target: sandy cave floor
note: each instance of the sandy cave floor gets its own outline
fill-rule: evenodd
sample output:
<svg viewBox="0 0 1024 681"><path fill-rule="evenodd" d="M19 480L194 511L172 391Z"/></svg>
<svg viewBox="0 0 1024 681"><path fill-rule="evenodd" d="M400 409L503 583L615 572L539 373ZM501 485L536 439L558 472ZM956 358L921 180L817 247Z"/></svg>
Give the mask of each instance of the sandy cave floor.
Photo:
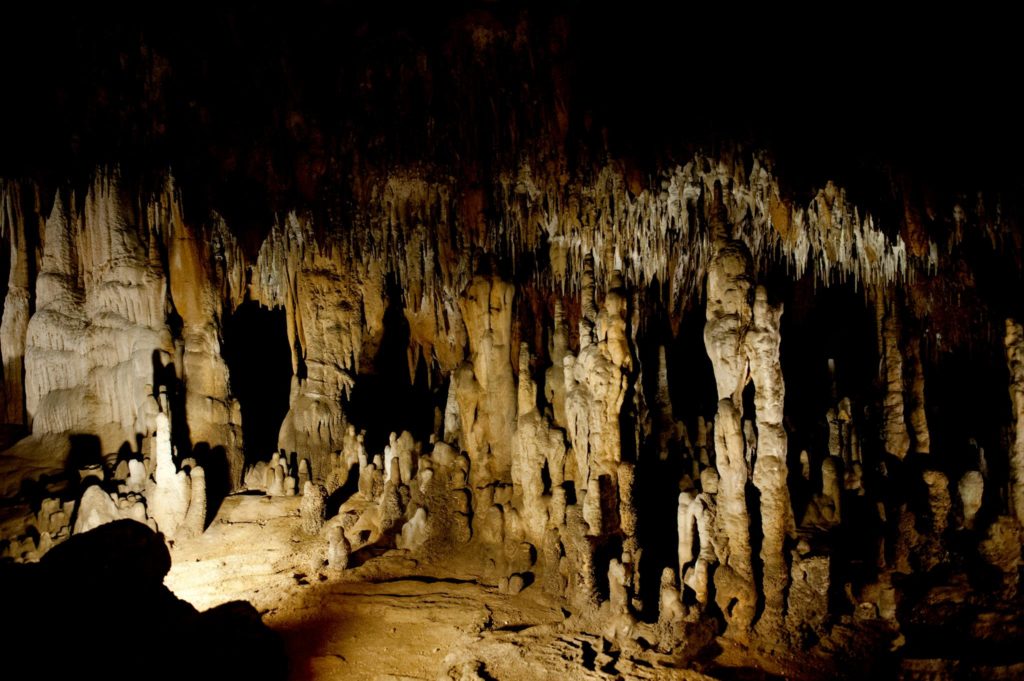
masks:
<svg viewBox="0 0 1024 681"><path fill-rule="evenodd" d="M550 602L536 583L517 595L502 594L475 575L445 564L442 574L398 551L391 551L343 573L328 571L322 564L323 541L302 533L299 512L301 497L238 495L226 498L205 534L195 539L177 542L171 549L173 566L164 583L178 596L202 610L233 600L249 600L263 616L264 622L282 636L289 656L290 679L416 679L461 678L462 671L476 671L484 679L612 679L617 678L712 679L696 671L675 668L670 658L649 651L627 655L565 621L569 612ZM748 674L738 670L723 676L738 678L769 678L760 673Z"/></svg>

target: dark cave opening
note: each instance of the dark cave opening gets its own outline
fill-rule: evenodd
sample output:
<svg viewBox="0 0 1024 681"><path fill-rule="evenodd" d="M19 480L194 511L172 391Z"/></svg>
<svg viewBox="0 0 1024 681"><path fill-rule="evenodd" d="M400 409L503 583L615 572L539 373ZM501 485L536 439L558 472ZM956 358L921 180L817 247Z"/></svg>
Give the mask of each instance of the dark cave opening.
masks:
<svg viewBox="0 0 1024 681"><path fill-rule="evenodd" d="M289 407L289 397L292 372L286 325L286 313L282 308L268 309L253 301L246 301L224 320L224 357L229 369L232 393L239 401L242 414L243 441L246 464L250 465L261 460L268 460L277 447L279 430Z"/></svg>
<svg viewBox="0 0 1024 681"><path fill-rule="evenodd" d="M383 451L392 431L399 435L404 430L409 431L417 441L425 442L434 429L435 405L443 410L447 384L430 380L432 370L422 353L417 353L414 375L410 377L410 328L404 313L401 290L393 278L388 283L388 302L383 321L383 335L372 365L372 370L358 375L345 411L350 421L358 430L366 430L365 445L371 454Z"/></svg>

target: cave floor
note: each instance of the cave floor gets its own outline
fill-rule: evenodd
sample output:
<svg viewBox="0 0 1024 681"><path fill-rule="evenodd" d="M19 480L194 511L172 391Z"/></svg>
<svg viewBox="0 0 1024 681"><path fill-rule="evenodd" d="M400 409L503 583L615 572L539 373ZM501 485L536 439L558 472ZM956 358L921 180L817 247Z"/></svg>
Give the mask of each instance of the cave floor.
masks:
<svg viewBox="0 0 1024 681"><path fill-rule="evenodd" d="M599 637L568 623L568 612L550 601L536 584L515 595L503 594L470 570L446 562L441 573L397 550L371 558L358 567L340 574L322 568L323 541L302 533L299 512L301 497L269 497L243 494L226 498L203 536L175 543L171 549L173 565L164 583L178 596L202 610L233 600L249 600L263 616L264 622L282 636L290 660L290 679L504 679L708 679L713 677L673 665L672 659L649 651L623 652L610 647ZM773 678L762 673L746 674L724 673L729 678Z"/></svg>

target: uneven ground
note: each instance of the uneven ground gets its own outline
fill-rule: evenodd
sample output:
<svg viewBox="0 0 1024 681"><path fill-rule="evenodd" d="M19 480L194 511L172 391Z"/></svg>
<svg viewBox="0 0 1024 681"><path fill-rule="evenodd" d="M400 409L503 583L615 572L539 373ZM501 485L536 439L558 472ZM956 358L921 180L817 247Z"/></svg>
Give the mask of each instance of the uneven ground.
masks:
<svg viewBox="0 0 1024 681"><path fill-rule="evenodd" d="M164 583L177 595L202 610L236 599L250 601L263 615L265 623L282 635L289 653L292 679L419 679L460 678L526 679L608 679L621 678L708 679L704 674L672 667L673 660L650 651L623 652L565 619L568 612L548 601L536 583L517 595L502 594L473 575L445 565L443 575L397 551L370 559L359 567L341 574L322 569L322 542L302 533L299 521L300 498L240 495L226 498L210 528L198 539L177 543L172 549L173 566ZM764 674L737 670L720 676L764 679Z"/></svg>

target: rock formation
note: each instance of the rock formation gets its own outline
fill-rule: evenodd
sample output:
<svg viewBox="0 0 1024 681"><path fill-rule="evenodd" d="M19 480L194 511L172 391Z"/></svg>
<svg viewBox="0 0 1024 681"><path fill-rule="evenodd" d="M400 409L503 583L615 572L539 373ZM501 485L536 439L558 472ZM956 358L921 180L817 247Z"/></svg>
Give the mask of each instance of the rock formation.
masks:
<svg viewBox="0 0 1024 681"><path fill-rule="evenodd" d="M476 489L492 481L511 482L511 436L516 413L516 393L511 361L511 326L513 287L507 282L478 275L471 283L459 301L462 317L465 321L469 340L469 358L453 373L452 384L461 421L459 441L471 460L470 476L472 485Z"/></svg>
<svg viewBox="0 0 1024 681"><path fill-rule="evenodd" d="M1024 327L1012 320L1007 320L1005 338L1006 355L1010 373L1010 392L1012 408L1014 437L1010 451L1010 486L1012 508L1018 522L1024 523Z"/></svg>
<svg viewBox="0 0 1024 681"><path fill-rule="evenodd" d="M748 360L744 348L744 336L753 319L750 297L752 283L750 255L742 244L729 240L719 190L716 186L713 213L716 237L715 248L708 270L707 295L707 321L704 331L705 345L713 366L719 402L714 425L716 467L720 477L715 531L722 546L719 552L720 565L715 572L716 601L734 629L742 632L751 625L755 614L756 598L750 547L750 524L746 499L747 467L744 456L745 446L742 428L742 392L749 378Z"/></svg>
<svg viewBox="0 0 1024 681"><path fill-rule="evenodd" d="M763 536L760 554L762 560L764 609L761 621L766 628L781 628L785 605L784 598L789 578L785 556L785 541L796 531L788 486L787 437L783 424L785 388L779 356L781 306L769 305L766 289L760 285L755 292L752 323L744 339L751 377L755 387L754 400L757 434L757 450L752 479L760 494L760 512Z"/></svg>
<svg viewBox="0 0 1024 681"><path fill-rule="evenodd" d="M793 91L783 72L723 68L750 45L727 23L733 47L678 50L677 37L645 13L626 12L602 33L582 30L580 8L500 8L500 0L466 10L444 7L411 14L318 6L316 28L260 14L259 58L242 49L250 24L210 9L211 35L228 25L238 36L185 50L175 18L126 33L118 22L61 33L62 14L39 24L55 30L18 53L8 90L27 136L0 157L0 557L15 562L43 562L136 520L161 533L188 587L210 600L245 584L260 613L293 636L317 629L298 649L312 658L295 672L339 676L365 663L333 648L387 643L397 676L437 676L426 661L462 635L440 668L454 678L520 678L545 673L574 678L726 675L1010 678L1019 665L1021 529L1024 519L1024 327L1006 317L1020 314L1020 211L1006 164L963 161L910 173L905 159L871 157L896 135L847 140L857 126L796 127L803 145L761 139L781 116L757 90ZM437 652L406 656L397 629L419 619L415 609L338 639L332 619L346 608L378 611L428 592L429 626L411 636ZM831 74L806 81L839 100L890 101ZM755 108L766 123L721 136L718 126ZM227 634L182 630L174 640L185 651ZM618 47L623 41L661 56L642 68ZM79 65L63 58L77 40L94 45ZM58 70L34 72L39 44ZM115 589L128 619L137 616L132 595ZM927 139L928 160L945 160L946 148ZM40 137L25 118L44 103ZM64 629L40 616L46 642Z"/></svg>

